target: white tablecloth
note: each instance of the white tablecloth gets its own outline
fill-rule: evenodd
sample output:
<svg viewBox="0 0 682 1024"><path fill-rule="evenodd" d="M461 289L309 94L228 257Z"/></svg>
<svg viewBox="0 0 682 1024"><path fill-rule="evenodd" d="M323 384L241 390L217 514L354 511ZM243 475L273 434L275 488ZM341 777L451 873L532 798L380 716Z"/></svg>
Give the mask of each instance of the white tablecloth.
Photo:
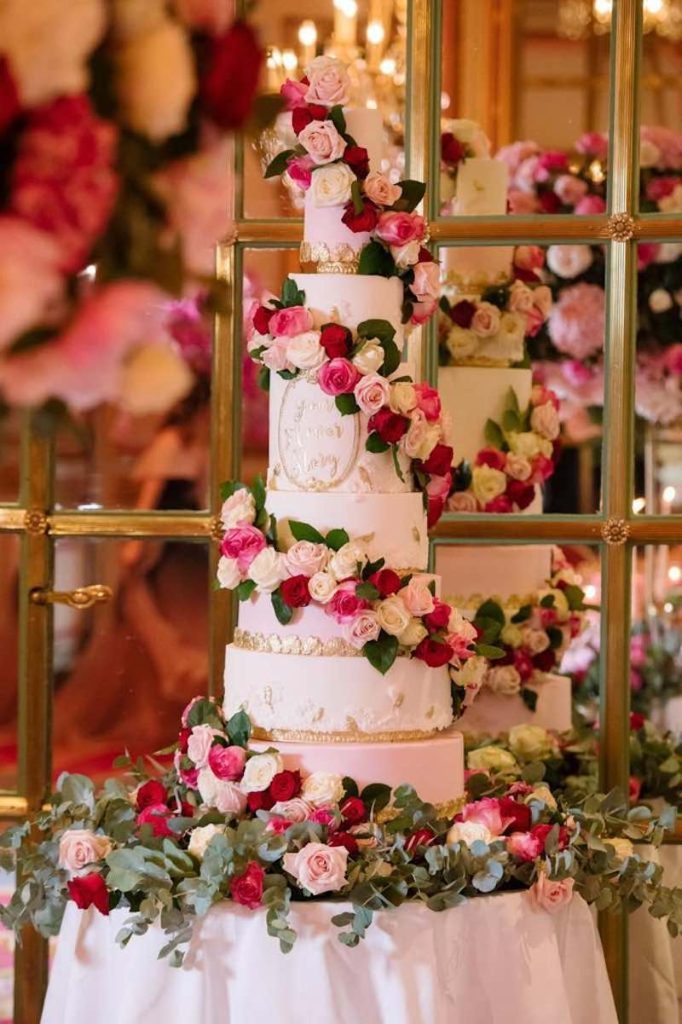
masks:
<svg viewBox="0 0 682 1024"><path fill-rule="evenodd" d="M496 1024L617 1024L597 932L587 906L577 897L556 915L534 909L524 893L477 898L459 908L437 914L414 902L378 915L360 946L351 950L340 943L328 918L345 908L343 904L315 903L295 905L291 918L299 937L292 953L283 956L276 941L267 935L263 914L228 905L213 909L197 926L185 965L179 970L156 958L164 936L156 929L132 940L123 952L113 942L124 915L116 911L109 918L67 907L42 1020L46 1024L302 1024Z"/></svg>

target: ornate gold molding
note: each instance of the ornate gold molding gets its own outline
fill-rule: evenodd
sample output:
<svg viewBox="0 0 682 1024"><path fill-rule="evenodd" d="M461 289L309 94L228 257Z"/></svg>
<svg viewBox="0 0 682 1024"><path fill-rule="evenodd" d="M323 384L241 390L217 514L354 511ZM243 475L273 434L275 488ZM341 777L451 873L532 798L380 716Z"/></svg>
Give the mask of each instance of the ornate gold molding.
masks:
<svg viewBox="0 0 682 1024"><path fill-rule="evenodd" d="M608 220L607 227L608 235L611 240L618 242L625 242L634 237L636 223L634 218L630 214L623 212L611 214Z"/></svg>
<svg viewBox="0 0 682 1024"><path fill-rule="evenodd" d="M213 540L217 543L221 543L225 530L220 515L215 515L210 518L208 531L211 538Z"/></svg>
<svg viewBox="0 0 682 1024"><path fill-rule="evenodd" d="M623 519L611 517L603 523L601 530L601 534L604 541L611 546L618 546L624 544L630 536L630 525Z"/></svg>
<svg viewBox="0 0 682 1024"><path fill-rule="evenodd" d="M351 274L356 274L359 266L360 252L346 243L341 243L331 247L324 243L311 243L303 240L300 247L300 259L304 272Z"/></svg>
<svg viewBox="0 0 682 1024"><path fill-rule="evenodd" d="M49 521L46 513L39 509L29 509L25 512L24 519L24 527L27 533L36 536L45 535L49 530Z"/></svg>

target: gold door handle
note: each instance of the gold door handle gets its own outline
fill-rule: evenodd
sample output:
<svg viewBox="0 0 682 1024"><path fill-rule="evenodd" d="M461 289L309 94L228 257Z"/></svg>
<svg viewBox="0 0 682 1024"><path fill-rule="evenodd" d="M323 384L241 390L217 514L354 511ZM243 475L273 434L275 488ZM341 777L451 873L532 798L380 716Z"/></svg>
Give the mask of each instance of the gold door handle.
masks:
<svg viewBox="0 0 682 1024"><path fill-rule="evenodd" d="M31 601L39 605L56 604L65 604L72 608L79 610L85 610L98 603L104 603L110 600L113 593L111 588L104 585L97 584L82 587L69 591L56 591L40 588L33 590L30 595Z"/></svg>

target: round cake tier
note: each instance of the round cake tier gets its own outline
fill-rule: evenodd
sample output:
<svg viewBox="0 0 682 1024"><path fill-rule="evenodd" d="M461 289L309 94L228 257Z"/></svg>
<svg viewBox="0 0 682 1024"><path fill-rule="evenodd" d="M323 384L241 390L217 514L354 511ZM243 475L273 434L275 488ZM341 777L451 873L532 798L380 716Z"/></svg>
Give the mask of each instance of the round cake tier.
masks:
<svg viewBox="0 0 682 1024"><path fill-rule="evenodd" d="M519 695L505 695L495 693L485 688L479 693L473 705L466 710L457 725L466 733L484 733L494 735L508 731L516 725L533 725L560 732L569 731L572 726L572 686L570 677L549 674L541 676L537 682L523 684L537 694L536 710L531 710Z"/></svg>
<svg viewBox="0 0 682 1024"><path fill-rule="evenodd" d="M394 742L426 738L451 725L452 715L448 668L432 669L419 660L399 656L384 677L363 657L289 655L252 651L230 644L227 649L225 672L225 712L228 717L242 708L249 715L256 738L300 741L315 740L331 742L375 741Z"/></svg>
<svg viewBox="0 0 682 1024"><path fill-rule="evenodd" d="M505 602L518 598L520 605L530 595L545 587L552 573L552 547L547 545L471 546L457 545L439 545L436 549L436 568L442 579L442 589L446 599L465 614L475 611L482 602L490 598L498 598Z"/></svg>
<svg viewBox="0 0 682 1024"><path fill-rule="evenodd" d="M355 331L359 323L372 319L386 320L396 329L395 342L401 350L403 346L404 329L401 320L401 310L403 298L402 284L397 277L387 278L370 275L344 274L291 274L298 288L305 293L305 306L312 310L316 322L336 321Z"/></svg>
<svg viewBox="0 0 682 1024"><path fill-rule="evenodd" d="M373 783L383 783L394 789L403 784L411 785L423 800L436 804L445 803L464 795L464 747L462 734L450 729L427 740L392 743L360 742L331 744L286 742L276 744L287 768L302 771L307 774L319 771L325 771L344 776L352 776L360 788ZM270 744L266 741L254 741L249 745L257 750L265 750Z"/></svg>
<svg viewBox="0 0 682 1024"><path fill-rule="evenodd" d="M271 376L269 404L269 482L272 487L293 491L331 491L346 493L357 491L387 493L409 492L412 488L409 458L402 452L398 457L402 475L397 474L391 452L373 453L365 450L369 417L363 412L343 416L336 407L335 399L322 391L312 374L286 381L277 374Z"/></svg>
<svg viewBox="0 0 682 1024"><path fill-rule="evenodd" d="M488 445L485 429L488 418L500 423L507 408L509 392L512 387L522 410L529 405L532 387L532 370L524 368L452 366L440 368L438 374L438 387L443 407L452 417L452 438L455 465L464 459L473 464L479 451Z"/></svg>
<svg viewBox="0 0 682 1024"><path fill-rule="evenodd" d="M421 494L416 493L380 494L364 493L348 494L287 491L269 489L266 498L266 509L277 518L278 526L278 539L280 546L289 546L294 539L288 527L288 519L297 520L313 526L323 534L335 528L344 528L353 540L361 540L365 543L368 557L373 561L384 557L386 567L417 570L425 570L428 562L428 541L426 515Z"/></svg>

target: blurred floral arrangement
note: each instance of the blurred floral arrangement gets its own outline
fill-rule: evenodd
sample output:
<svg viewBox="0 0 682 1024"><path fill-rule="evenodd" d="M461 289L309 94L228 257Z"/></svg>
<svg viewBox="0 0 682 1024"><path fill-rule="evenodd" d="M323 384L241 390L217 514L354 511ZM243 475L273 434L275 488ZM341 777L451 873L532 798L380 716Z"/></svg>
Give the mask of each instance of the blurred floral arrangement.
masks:
<svg viewBox="0 0 682 1024"><path fill-rule="evenodd" d="M603 351L605 331L604 252L601 246L577 245L549 246L545 278L552 290L554 302L546 327L529 341L532 359L542 362L545 379L562 396L565 416L577 407L603 404ZM643 243L638 246L638 307L636 411L646 420L669 425L682 415L682 344L679 339L682 302L682 246L676 243ZM532 141L516 142L498 151L497 158L505 161L510 171L509 207L512 213L600 214L606 210L607 158L607 137L599 132L582 135L571 152L544 150ZM678 213L682 211L682 134L663 127L642 126L640 142L640 209L645 212Z"/></svg>
<svg viewBox="0 0 682 1024"><path fill-rule="evenodd" d="M207 330L203 317L225 301L213 276L215 243L230 232L229 134L244 126L252 108L263 52L248 24L232 20L228 0L76 0L66 5L47 0L28 5L8 0L0 10L0 285L0 395L7 406L33 406L60 403L79 412L109 400L132 412L157 412L169 407L191 388L195 375L208 372Z"/></svg>

